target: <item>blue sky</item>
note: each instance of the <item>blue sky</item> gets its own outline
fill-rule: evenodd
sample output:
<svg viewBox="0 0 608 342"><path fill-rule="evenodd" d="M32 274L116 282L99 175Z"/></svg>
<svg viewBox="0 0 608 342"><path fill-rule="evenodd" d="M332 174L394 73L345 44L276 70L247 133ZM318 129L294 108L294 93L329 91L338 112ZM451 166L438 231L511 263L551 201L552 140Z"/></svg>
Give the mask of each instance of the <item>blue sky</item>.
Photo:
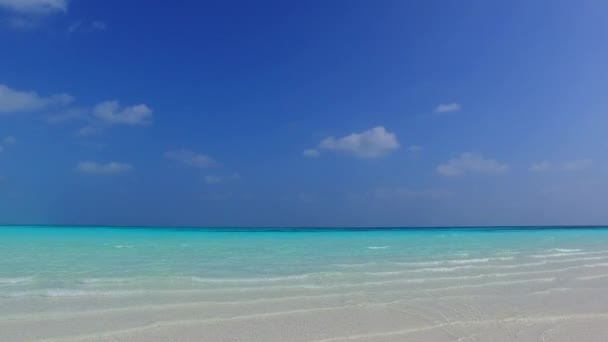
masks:
<svg viewBox="0 0 608 342"><path fill-rule="evenodd" d="M177 4L164 1L130 2L106 0L0 0L0 223L249 226L360 226L608 224L605 200L608 195L608 96L607 2L600 1L300 1L184 1Z"/></svg>

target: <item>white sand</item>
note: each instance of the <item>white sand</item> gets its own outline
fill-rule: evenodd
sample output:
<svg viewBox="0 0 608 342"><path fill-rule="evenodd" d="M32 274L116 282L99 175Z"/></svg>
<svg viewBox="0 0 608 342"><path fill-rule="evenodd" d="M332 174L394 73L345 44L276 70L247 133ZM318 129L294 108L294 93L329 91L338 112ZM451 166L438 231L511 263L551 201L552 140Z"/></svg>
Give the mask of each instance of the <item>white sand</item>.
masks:
<svg viewBox="0 0 608 342"><path fill-rule="evenodd" d="M451 268L432 267L413 271L407 268L388 272L374 272L373 266L365 270L367 276L358 283L312 283L296 279L269 283L221 284L197 289L132 292L87 292L48 296L17 296L13 298L0 298L0 341L14 342L27 341L280 341L511 341L607 341L608 335L608 267L606 256L572 254L560 256L539 256L537 261L502 260L492 265L474 261Z"/></svg>

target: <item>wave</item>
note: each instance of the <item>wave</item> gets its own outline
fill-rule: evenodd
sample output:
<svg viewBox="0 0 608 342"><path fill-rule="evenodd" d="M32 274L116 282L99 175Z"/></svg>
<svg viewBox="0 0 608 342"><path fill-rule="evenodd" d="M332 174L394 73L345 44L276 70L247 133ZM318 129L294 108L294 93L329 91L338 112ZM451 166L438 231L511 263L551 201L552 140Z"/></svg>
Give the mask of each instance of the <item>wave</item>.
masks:
<svg viewBox="0 0 608 342"><path fill-rule="evenodd" d="M109 291L96 291L72 289L49 289L45 290L39 290L23 291L4 293L0 293L0 297L16 298L23 297L47 297L51 298L60 297L122 297L142 293L142 291L123 290Z"/></svg>
<svg viewBox="0 0 608 342"><path fill-rule="evenodd" d="M549 252L566 252L564 253L573 252L580 252L583 250L579 249L574 249L558 248L555 248L547 250Z"/></svg>
<svg viewBox="0 0 608 342"><path fill-rule="evenodd" d="M557 258L567 256L579 256L588 255L607 254L608 252L608 251L594 251L590 252L563 252L544 254L538 254L530 255L530 257L535 258Z"/></svg>
<svg viewBox="0 0 608 342"><path fill-rule="evenodd" d="M608 274L600 274L598 275L582 276L575 278L577 280L592 280L599 279L608 278Z"/></svg>
<svg viewBox="0 0 608 342"><path fill-rule="evenodd" d="M125 278L87 278L80 280L81 283L88 284L109 284L126 283L130 281L131 281L131 279Z"/></svg>
<svg viewBox="0 0 608 342"><path fill-rule="evenodd" d="M258 283L277 282L295 280L304 280L324 278L343 276L345 274L341 272L318 272L316 273L310 273L295 275L281 276L277 277L257 278L206 278L194 276L190 278L193 282L200 283Z"/></svg>
<svg viewBox="0 0 608 342"><path fill-rule="evenodd" d="M460 265L469 264L488 263L491 261L507 261L515 259L513 256L506 256L504 257L494 257L482 258L460 259L455 259L439 260L424 262L393 262L393 264L408 266L429 266L449 264L453 264Z"/></svg>
<svg viewBox="0 0 608 342"><path fill-rule="evenodd" d="M0 278L0 285L12 285L28 283L32 281L34 277L15 277L13 278Z"/></svg>
<svg viewBox="0 0 608 342"><path fill-rule="evenodd" d="M367 249L374 250L380 250L387 249L391 248L391 246L368 246Z"/></svg>

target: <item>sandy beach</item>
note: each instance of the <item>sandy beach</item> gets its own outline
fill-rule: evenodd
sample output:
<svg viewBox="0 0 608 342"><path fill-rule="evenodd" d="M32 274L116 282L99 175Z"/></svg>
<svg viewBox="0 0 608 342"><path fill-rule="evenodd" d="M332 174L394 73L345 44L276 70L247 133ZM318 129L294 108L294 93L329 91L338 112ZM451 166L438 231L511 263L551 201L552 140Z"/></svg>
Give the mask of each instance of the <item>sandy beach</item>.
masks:
<svg viewBox="0 0 608 342"><path fill-rule="evenodd" d="M604 291L608 286L608 251L571 250L565 252L547 251L539 254L469 258L401 264L391 263L390 270L373 264L337 265L340 273L264 279L190 279L197 286L148 290L138 289L125 290L118 279L98 279L90 282L79 291L47 292L43 295L16 293L0 298L0 341L34 341L309 341L321 342L340 341L604 341L608 333L608 297Z"/></svg>

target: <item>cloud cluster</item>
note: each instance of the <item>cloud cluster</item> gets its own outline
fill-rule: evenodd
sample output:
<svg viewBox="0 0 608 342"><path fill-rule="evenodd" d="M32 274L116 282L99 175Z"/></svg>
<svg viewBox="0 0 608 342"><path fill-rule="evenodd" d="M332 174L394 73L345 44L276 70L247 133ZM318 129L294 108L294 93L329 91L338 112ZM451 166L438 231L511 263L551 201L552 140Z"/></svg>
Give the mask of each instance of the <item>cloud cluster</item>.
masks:
<svg viewBox="0 0 608 342"><path fill-rule="evenodd" d="M115 100L101 102L91 108L69 106L74 102L74 97L68 94L62 93L47 96L43 96L33 91L23 91L14 89L0 83L0 114L12 114L26 112L47 112L61 110L61 112L47 118L48 123L60 123L75 120L88 121L88 124L79 130L79 135L87 135L100 132L106 127L114 125L129 125L133 126L151 124L153 116L153 110L145 104L139 104L128 106L123 106Z"/></svg>
<svg viewBox="0 0 608 342"><path fill-rule="evenodd" d="M84 161L77 164L76 168L79 172L87 174L103 175L107 175L123 173L127 172L132 170L133 168L130 164L118 162L110 162L105 164L101 164L96 162L90 161Z"/></svg>
<svg viewBox="0 0 608 342"><path fill-rule="evenodd" d="M84 110L84 115L81 110L75 109L73 113L67 112L59 116L54 118L56 122L65 119L84 119L90 123L78 130L78 135L85 136L99 133L110 126L117 125L139 126L152 124L153 112L151 108L144 104L140 104L129 106L122 106L117 100L112 100L99 103L90 110Z"/></svg>
<svg viewBox="0 0 608 342"><path fill-rule="evenodd" d="M361 158L377 158L383 156L400 147L399 143L395 134L388 132L383 126L379 126L360 133L354 133L340 138L336 138L332 136L326 138L319 143L319 148L330 151L340 152L352 155ZM315 152L309 151L309 156L315 155Z"/></svg>
<svg viewBox="0 0 608 342"><path fill-rule="evenodd" d="M152 119L152 111L146 104L140 104L132 106L121 107L120 102L113 100L115 101L108 101L102 102L96 105L93 110L93 116L103 122L111 125L115 124L138 125L149 124Z"/></svg>
<svg viewBox="0 0 608 342"><path fill-rule="evenodd" d="M68 4L67 0L0 0L0 6L18 13L27 14L42 14L54 12L66 12L67 10Z"/></svg>
<svg viewBox="0 0 608 342"><path fill-rule="evenodd" d="M64 93L47 96L42 96L32 91L22 91L13 89L0 83L0 114L10 114L22 112L28 112L46 110L55 107L68 105L73 102L74 98L70 95Z"/></svg>
<svg viewBox="0 0 608 342"><path fill-rule="evenodd" d="M499 162L495 160L485 158L481 155L469 152L465 152L458 157L450 160L446 163L442 164L437 167L437 172L442 175L447 176L455 176L462 175L466 173L473 173L496 174L504 173L508 172L510 168L508 164Z"/></svg>
<svg viewBox="0 0 608 342"><path fill-rule="evenodd" d="M0 9L4 9L11 13L9 16L2 21L9 28L17 30L28 30L37 28L44 22L44 18L52 14L61 13L66 13L68 8L68 0L0 0Z"/></svg>

